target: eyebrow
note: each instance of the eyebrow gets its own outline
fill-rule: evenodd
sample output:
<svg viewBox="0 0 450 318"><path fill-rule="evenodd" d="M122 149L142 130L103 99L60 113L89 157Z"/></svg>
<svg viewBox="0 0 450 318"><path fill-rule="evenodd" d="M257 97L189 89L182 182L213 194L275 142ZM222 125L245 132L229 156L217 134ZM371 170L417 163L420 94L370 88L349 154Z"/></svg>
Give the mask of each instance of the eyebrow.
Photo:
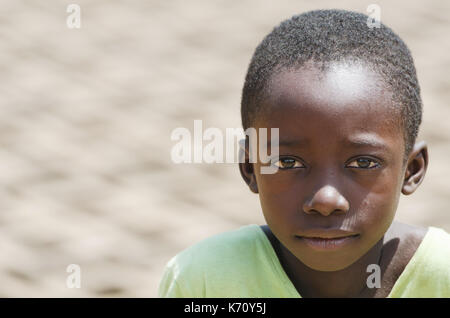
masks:
<svg viewBox="0 0 450 318"><path fill-rule="evenodd" d="M345 141L346 144L355 148L362 148L366 147L377 148L384 150L389 150L389 148L386 144L386 143L374 136L369 136L371 137L357 137L351 138Z"/></svg>

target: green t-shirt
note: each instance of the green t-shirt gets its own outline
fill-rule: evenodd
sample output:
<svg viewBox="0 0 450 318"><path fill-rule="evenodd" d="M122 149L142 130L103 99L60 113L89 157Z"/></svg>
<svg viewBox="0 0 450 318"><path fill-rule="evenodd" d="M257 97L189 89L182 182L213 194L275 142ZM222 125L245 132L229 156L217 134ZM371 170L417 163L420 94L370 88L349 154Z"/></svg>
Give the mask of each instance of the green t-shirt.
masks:
<svg viewBox="0 0 450 318"><path fill-rule="evenodd" d="M201 297L246 298L250 297L275 298L297 298L301 297L283 269L275 252L270 242L260 227L254 223L232 231L219 234L206 239L186 249L175 256L167 263L158 291L159 297ZM429 227L426 235L413 256L396 282L388 297L450 297L450 235L442 229L434 227Z"/></svg>

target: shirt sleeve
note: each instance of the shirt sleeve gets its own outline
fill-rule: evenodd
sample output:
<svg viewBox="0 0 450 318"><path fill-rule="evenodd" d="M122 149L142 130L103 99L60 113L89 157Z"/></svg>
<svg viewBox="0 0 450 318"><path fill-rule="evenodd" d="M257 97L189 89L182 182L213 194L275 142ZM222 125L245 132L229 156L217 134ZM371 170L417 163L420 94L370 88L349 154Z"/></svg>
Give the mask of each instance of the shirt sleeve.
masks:
<svg viewBox="0 0 450 318"><path fill-rule="evenodd" d="M175 277L173 269L171 266L167 265L164 270L163 274L158 290L158 297L163 298L179 298L184 297L181 289Z"/></svg>
<svg viewBox="0 0 450 318"><path fill-rule="evenodd" d="M170 259L165 268L158 289L158 297L163 298L190 298L205 297L205 284L202 266L199 266L194 260L196 256L189 253L184 254L182 253Z"/></svg>

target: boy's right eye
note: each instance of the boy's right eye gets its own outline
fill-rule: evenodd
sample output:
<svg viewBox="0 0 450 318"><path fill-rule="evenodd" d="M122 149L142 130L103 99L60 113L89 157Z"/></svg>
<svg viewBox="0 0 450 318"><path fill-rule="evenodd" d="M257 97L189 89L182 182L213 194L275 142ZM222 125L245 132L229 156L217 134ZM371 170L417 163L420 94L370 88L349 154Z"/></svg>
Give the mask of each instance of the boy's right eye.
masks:
<svg viewBox="0 0 450 318"><path fill-rule="evenodd" d="M303 168L305 167L302 163L297 160L293 158L279 158L279 160L273 162L275 163L272 163L280 169L286 169Z"/></svg>

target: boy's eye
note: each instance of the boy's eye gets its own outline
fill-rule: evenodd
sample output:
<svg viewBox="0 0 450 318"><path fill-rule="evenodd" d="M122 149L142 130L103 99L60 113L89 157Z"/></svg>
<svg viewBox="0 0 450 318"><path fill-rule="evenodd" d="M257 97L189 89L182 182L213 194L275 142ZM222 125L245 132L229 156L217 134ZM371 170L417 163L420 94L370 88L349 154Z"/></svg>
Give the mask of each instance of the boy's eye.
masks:
<svg viewBox="0 0 450 318"><path fill-rule="evenodd" d="M354 168L368 169L375 168L379 166L379 163L372 159L368 158L359 158L355 160L354 160L347 165L347 167Z"/></svg>
<svg viewBox="0 0 450 318"><path fill-rule="evenodd" d="M273 164L281 169L285 169L302 168L305 166L297 160L296 160L292 158L280 158L279 160L274 162Z"/></svg>

